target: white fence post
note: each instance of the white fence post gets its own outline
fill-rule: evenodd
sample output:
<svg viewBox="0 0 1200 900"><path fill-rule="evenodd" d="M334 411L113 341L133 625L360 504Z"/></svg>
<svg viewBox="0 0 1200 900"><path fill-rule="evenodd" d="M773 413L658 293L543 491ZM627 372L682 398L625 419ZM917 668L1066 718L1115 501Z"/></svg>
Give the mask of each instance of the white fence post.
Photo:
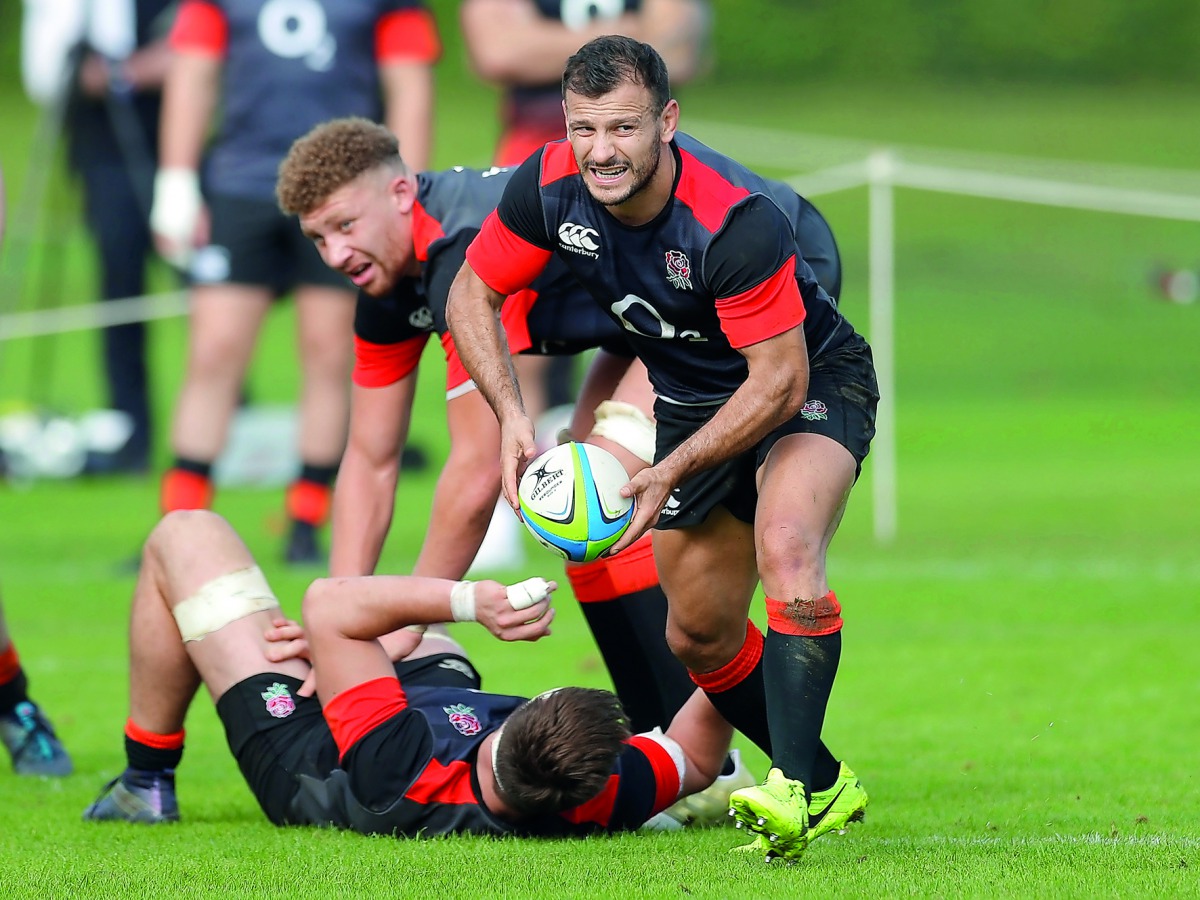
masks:
<svg viewBox="0 0 1200 900"><path fill-rule="evenodd" d="M877 429L870 454L873 490L874 533L877 541L887 544L895 539L897 532L897 478L894 310L894 180L896 165L892 154L885 150L872 153L867 162L867 173L869 188L869 248L868 269L869 337L873 353L881 397L878 410Z"/></svg>

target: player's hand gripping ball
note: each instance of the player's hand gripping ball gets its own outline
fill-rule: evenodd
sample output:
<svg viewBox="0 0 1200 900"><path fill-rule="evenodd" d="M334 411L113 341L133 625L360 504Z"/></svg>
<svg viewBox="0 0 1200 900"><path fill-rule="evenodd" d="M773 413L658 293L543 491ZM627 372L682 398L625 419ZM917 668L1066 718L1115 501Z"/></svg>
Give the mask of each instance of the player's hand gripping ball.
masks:
<svg viewBox="0 0 1200 900"><path fill-rule="evenodd" d="M589 443L569 442L551 448L534 459L527 468L518 485L518 498L524 524L538 542L558 555L574 562L589 562L595 560L624 534L634 515L633 499L620 496L620 488L630 480L622 464L608 451Z"/></svg>

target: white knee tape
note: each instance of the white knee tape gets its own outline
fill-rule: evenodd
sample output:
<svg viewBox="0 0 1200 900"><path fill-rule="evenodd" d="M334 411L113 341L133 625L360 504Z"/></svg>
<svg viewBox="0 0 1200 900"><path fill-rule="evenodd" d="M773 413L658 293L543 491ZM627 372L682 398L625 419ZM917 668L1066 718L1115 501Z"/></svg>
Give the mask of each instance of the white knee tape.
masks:
<svg viewBox="0 0 1200 900"><path fill-rule="evenodd" d="M605 400L597 406L594 415L596 421L591 434L604 437L624 447L649 465L653 465L655 448L656 426L652 419L634 405L621 401Z"/></svg>
<svg viewBox="0 0 1200 900"><path fill-rule="evenodd" d="M176 605L172 611L184 642L197 641L234 621L259 611L279 608L279 603L259 568L255 566L223 575L203 585L195 594Z"/></svg>

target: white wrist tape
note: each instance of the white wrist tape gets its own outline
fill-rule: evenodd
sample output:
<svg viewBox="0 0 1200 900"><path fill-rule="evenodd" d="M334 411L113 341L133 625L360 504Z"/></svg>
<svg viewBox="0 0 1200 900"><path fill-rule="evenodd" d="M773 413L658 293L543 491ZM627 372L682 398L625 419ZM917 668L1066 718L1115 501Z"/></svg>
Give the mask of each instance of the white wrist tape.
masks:
<svg viewBox="0 0 1200 900"><path fill-rule="evenodd" d="M200 190L198 173L194 170L185 168L161 168L155 173L154 192L150 221L151 230L173 244L177 248L170 261L178 265L184 264L191 253L193 241L203 202Z"/></svg>
<svg viewBox="0 0 1200 900"><path fill-rule="evenodd" d="M548 581L539 577L532 577L516 584L510 585L506 588L508 601L514 610L523 610L545 599L550 591Z"/></svg>
<svg viewBox="0 0 1200 900"><path fill-rule="evenodd" d="M626 402L607 400L597 405L594 415L596 421L591 434L604 437L624 447L649 465L653 465L656 439L656 426L653 420L635 406Z"/></svg>
<svg viewBox="0 0 1200 900"><path fill-rule="evenodd" d="M475 582L469 581L459 581L452 587L450 597L450 609L452 621L459 622L472 622L477 620L476 615Z"/></svg>

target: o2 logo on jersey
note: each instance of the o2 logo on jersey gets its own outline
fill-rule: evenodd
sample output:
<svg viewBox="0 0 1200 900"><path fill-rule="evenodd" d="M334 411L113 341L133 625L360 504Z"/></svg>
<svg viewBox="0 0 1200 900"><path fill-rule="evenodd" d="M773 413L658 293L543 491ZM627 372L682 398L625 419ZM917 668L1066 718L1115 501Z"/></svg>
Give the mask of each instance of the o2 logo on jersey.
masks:
<svg viewBox="0 0 1200 900"><path fill-rule="evenodd" d="M625 0L560 0L560 19L566 27L578 31L585 29L595 20L615 20L625 12Z"/></svg>
<svg viewBox="0 0 1200 900"><path fill-rule="evenodd" d="M633 294L627 294L622 300L610 305L610 310L626 330L643 337L668 340L679 339L694 342L707 342L708 338L694 329L680 329L663 318L661 314L647 301Z"/></svg>
<svg viewBox="0 0 1200 900"><path fill-rule="evenodd" d="M301 59L310 70L322 72L331 69L336 52L336 40L328 30L325 10L317 0L268 0L261 9L258 19L258 34L266 49L277 56L287 59Z"/></svg>

